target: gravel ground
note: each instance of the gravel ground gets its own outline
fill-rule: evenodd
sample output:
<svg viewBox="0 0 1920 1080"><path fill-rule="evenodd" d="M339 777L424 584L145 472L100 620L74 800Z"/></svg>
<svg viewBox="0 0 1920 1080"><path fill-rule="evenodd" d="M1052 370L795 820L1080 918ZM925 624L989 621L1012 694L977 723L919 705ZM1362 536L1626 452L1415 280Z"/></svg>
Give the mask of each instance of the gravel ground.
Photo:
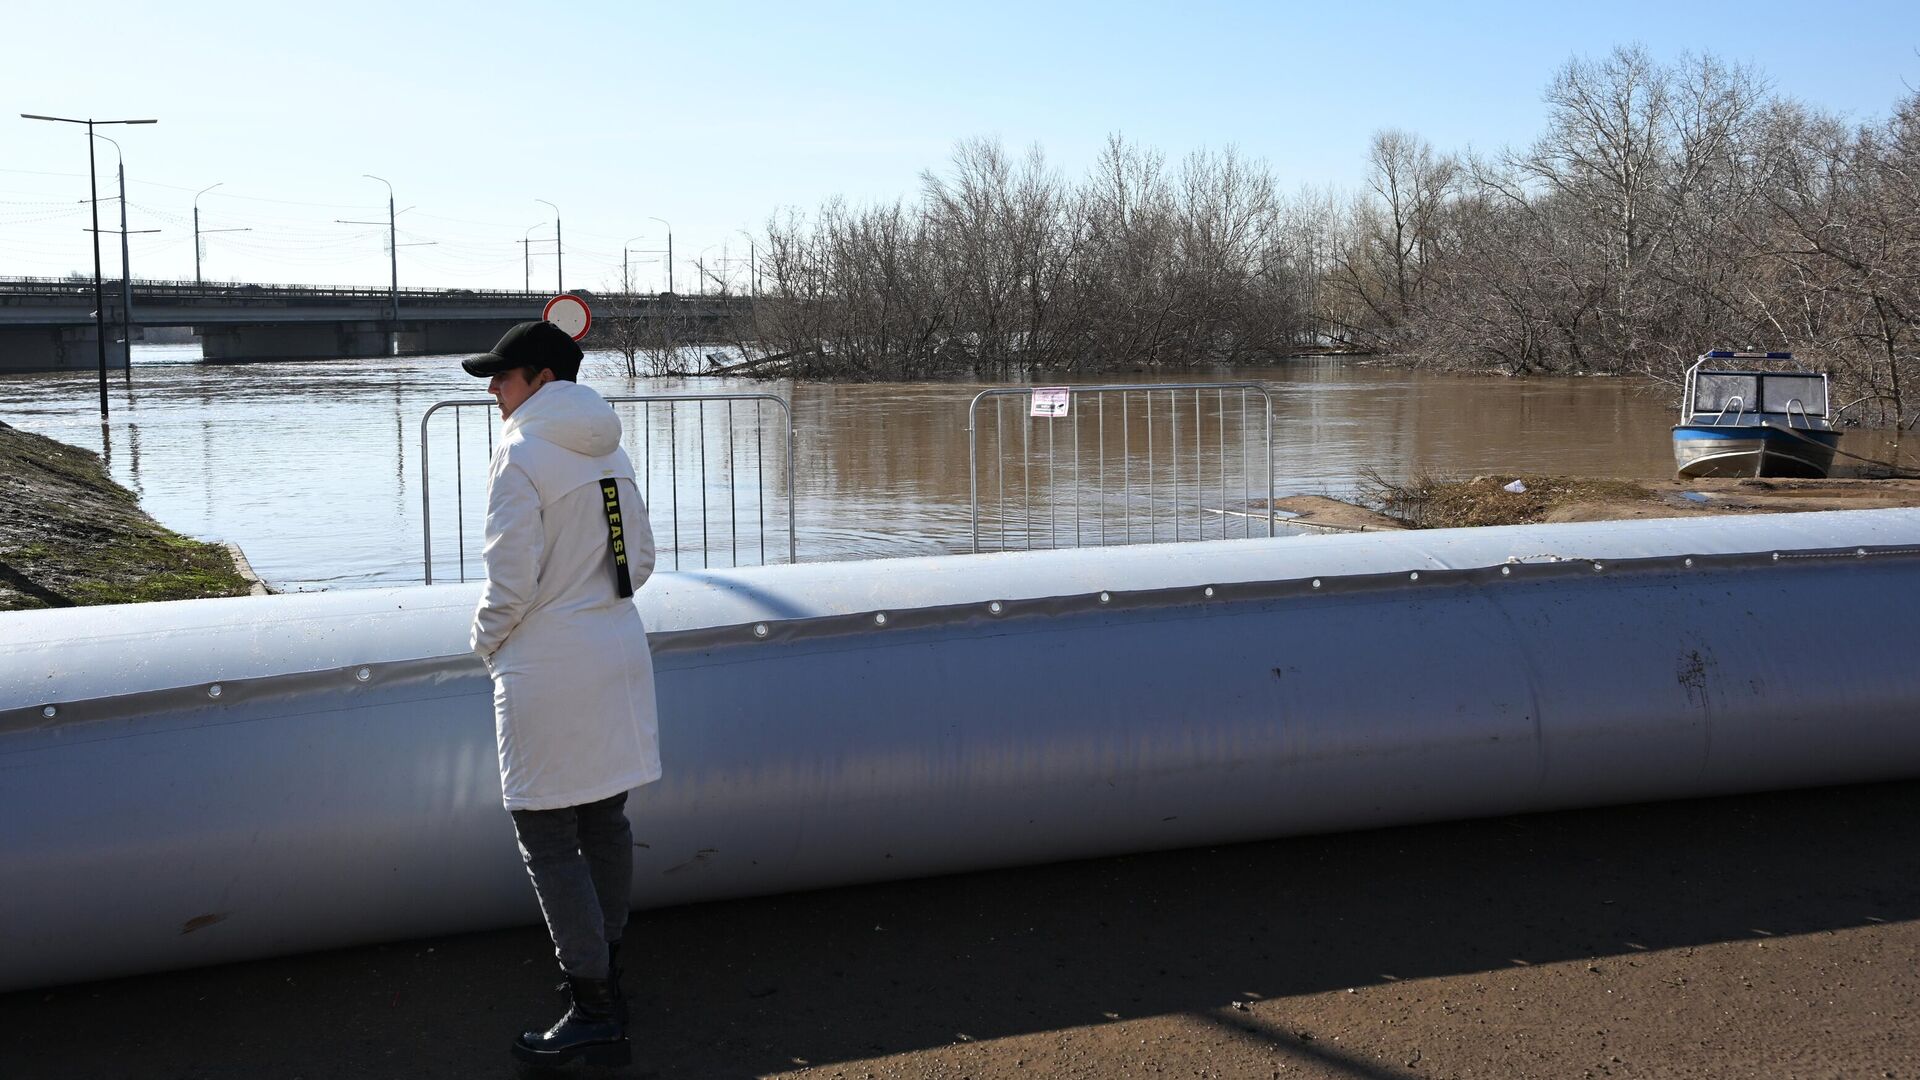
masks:
<svg viewBox="0 0 1920 1080"><path fill-rule="evenodd" d="M1707 478L1655 480L1622 480L1579 477L1492 475L1465 480L1417 477L1400 486L1375 477L1366 498L1383 508L1387 520L1422 528L1493 526L1549 522L1570 522L1906 507L1920 506L1920 480ZM1505 486L1518 479L1525 490L1509 491Z"/></svg>
<svg viewBox="0 0 1920 1080"><path fill-rule="evenodd" d="M633 931L637 1066L625 1075L671 1077L1318 1077L1367 1080L1437 1077L1920 1077L1920 781L1453 823L1156 854L680 908L639 915ZM386 945L0 996L0 1072L10 1078L513 1077L505 1046L514 1032L558 1012L545 934L528 929Z"/></svg>

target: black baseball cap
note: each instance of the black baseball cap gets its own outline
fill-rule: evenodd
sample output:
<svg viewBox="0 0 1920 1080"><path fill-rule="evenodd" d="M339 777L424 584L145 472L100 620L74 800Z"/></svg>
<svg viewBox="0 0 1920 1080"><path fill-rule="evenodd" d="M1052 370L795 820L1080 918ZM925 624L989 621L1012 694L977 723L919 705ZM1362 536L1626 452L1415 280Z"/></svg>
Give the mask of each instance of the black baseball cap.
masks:
<svg viewBox="0 0 1920 1080"><path fill-rule="evenodd" d="M468 374L478 377L489 377L506 371L524 368L549 369L561 380L575 382L583 354L578 344L564 331L550 321L527 321L513 326L489 352L462 361L462 367Z"/></svg>

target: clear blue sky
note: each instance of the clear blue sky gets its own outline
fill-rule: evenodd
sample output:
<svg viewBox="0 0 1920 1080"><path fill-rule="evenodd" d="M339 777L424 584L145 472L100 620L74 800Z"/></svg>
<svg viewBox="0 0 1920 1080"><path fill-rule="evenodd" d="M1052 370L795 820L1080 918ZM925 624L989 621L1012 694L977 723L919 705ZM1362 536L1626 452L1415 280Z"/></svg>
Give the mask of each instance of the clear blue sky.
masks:
<svg viewBox="0 0 1920 1080"><path fill-rule="evenodd" d="M1780 92L1866 121L1920 84L1920 16L1911 2L1511 4L1059 3L570 3L448 3L231 4L227 3L12 4L6 15L0 100L0 276L91 270L83 210L86 141L78 128L16 119L19 112L103 118L159 117L160 125L110 130L127 152L131 228L163 231L131 238L139 277L192 277L191 201L197 188L224 183L200 200L203 227L254 230L207 237L208 278L384 284L383 228L334 224L334 218L384 218L385 189L360 174L383 175L397 189L403 243L438 241L400 249L401 284L517 288L526 229L551 237L550 199L564 214L568 286L598 288L616 279L623 240L661 247L660 216L673 222L681 291L689 291L692 258L745 255L741 234L781 207L811 208L836 193L860 202L915 193L922 169L942 167L956 139L991 135L1018 149L1037 142L1068 175L1079 174L1111 131L1178 157L1194 148L1233 145L1269 164L1284 186L1355 184L1372 131L1398 126L1447 149L1525 144L1540 128L1544 84L1567 59L1638 41L1663 60L1701 49L1758 66ZM553 282L552 257L535 251L535 287ZM103 196L112 194L113 148L102 145ZM657 262L637 284L660 287Z"/></svg>

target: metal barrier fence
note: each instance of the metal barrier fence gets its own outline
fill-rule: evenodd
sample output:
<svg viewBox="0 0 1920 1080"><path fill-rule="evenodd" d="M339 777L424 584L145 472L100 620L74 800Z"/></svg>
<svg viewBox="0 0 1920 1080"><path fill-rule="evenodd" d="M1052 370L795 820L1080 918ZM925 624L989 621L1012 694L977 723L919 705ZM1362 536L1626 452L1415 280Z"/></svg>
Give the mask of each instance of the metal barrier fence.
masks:
<svg viewBox="0 0 1920 1080"><path fill-rule="evenodd" d="M648 508L656 550L656 568L682 569L683 530L690 541L696 522L683 521L682 498L685 489L687 510L698 504L699 566L708 568L717 554L728 553L730 565L740 565L742 537L760 564L768 563L767 443L776 442L784 478L786 561L795 562L793 422L788 402L775 394L728 394L610 396L605 399L616 408L638 406L638 423L623 415L623 443L635 464L636 480ZM453 416L454 542L460 581L467 581L468 550L465 505L469 485L464 462L468 437L463 430L462 413L484 409L477 427L485 431L486 460L490 460L497 439L498 421L496 403L490 399L452 399L433 404L422 417L420 440L424 582L434 583L433 505L431 479L430 421L443 409ZM752 404L751 429L737 414ZM725 499L726 518L717 521L715 504ZM484 486L477 500L480 523L484 523ZM768 423L769 403L777 408L777 424ZM655 500L656 480L664 497ZM710 465L721 472L718 485ZM682 470L697 470L684 479Z"/></svg>
<svg viewBox="0 0 1920 1080"><path fill-rule="evenodd" d="M1252 536L1256 519L1265 517L1267 536L1275 535L1271 394L1258 383L1191 383L1044 387L990 389L976 394L968 409L972 550L982 551L980 415L982 402L992 398L994 515L987 531L998 535L998 550L1036 547L1036 532L1043 532L1043 548L1226 538L1234 535L1233 521L1240 521L1239 535ZM1025 398L1029 406L1019 418L1017 445L1011 445L1004 405L1007 398ZM1254 421L1260 423L1258 476L1264 480L1264 504L1254 503ZM1008 462L1018 455L1014 513L1008 510ZM1231 450L1238 448L1238 507L1230 503L1236 477ZM1036 470L1046 515L1037 521L1035 497ZM1044 446L1036 446L1036 418L1044 431ZM1248 415L1252 396L1261 401L1256 416ZM1071 543L1063 542L1070 507Z"/></svg>

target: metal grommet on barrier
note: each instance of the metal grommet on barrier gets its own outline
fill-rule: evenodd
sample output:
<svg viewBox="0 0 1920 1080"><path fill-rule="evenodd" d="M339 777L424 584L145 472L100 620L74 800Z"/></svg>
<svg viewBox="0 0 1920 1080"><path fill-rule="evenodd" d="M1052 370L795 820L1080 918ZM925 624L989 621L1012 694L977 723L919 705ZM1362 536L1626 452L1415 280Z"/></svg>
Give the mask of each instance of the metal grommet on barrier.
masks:
<svg viewBox="0 0 1920 1080"><path fill-rule="evenodd" d="M884 612L874 614L874 623L879 626L883 626L887 624L888 618Z"/></svg>
<svg viewBox="0 0 1920 1080"><path fill-rule="evenodd" d="M764 638L768 636L769 629L766 623L759 623L754 626L753 631L754 635L758 638Z"/></svg>
<svg viewBox="0 0 1920 1080"><path fill-rule="evenodd" d="M1100 603L1105 604L1110 602L1111 598L1110 594L1104 591L1099 594L1099 599Z"/></svg>
<svg viewBox="0 0 1920 1080"><path fill-rule="evenodd" d="M1316 578L1311 580L1311 587L1314 589L1320 589L1322 586L1322 582L1320 578Z"/></svg>
<svg viewBox="0 0 1920 1080"><path fill-rule="evenodd" d="M1418 581L1420 577L1420 573L1417 571L1412 571L1409 576L1409 581Z"/></svg>
<svg viewBox="0 0 1920 1080"><path fill-rule="evenodd" d="M1212 586L1208 586L1203 589L1204 596L1211 598L1215 595L1215 591Z"/></svg>
<svg viewBox="0 0 1920 1080"><path fill-rule="evenodd" d="M369 681L371 677L371 672L369 668L365 667L361 667L355 673L355 677L357 681L364 683Z"/></svg>
<svg viewBox="0 0 1920 1080"><path fill-rule="evenodd" d="M993 614L997 615L1003 613L1004 607L1001 601L995 600L988 605L989 611Z"/></svg>
<svg viewBox="0 0 1920 1080"><path fill-rule="evenodd" d="M42 717L50 719L57 716L58 710L56 706L52 705L46 705L41 711Z"/></svg>
<svg viewBox="0 0 1920 1080"><path fill-rule="evenodd" d="M1694 566L1694 560L1690 557L1684 558L1684 566L1690 568Z"/></svg>
<svg viewBox="0 0 1920 1080"><path fill-rule="evenodd" d="M1511 567L1503 566L1499 568L1502 576L1511 576Z"/></svg>
<svg viewBox="0 0 1920 1080"><path fill-rule="evenodd" d="M220 683L215 683L208 686L206 693L210 699L216 699L220 697L222 693L222 687Z"/></svg>
<svg viewBox="0 0 1920 1080"><path fill-rule="evenodd" d="M1780 561L1781 557L1781 553L1776 551L1772 553L1772 560L1776 562Z"/></svg>
<svg viewBox="0 0 1920 1080"><path fill-rule="evenodd" d="M1604 565L1597 561L1592 564L1593 571L1597 573L1602 572Z"/></svg>

